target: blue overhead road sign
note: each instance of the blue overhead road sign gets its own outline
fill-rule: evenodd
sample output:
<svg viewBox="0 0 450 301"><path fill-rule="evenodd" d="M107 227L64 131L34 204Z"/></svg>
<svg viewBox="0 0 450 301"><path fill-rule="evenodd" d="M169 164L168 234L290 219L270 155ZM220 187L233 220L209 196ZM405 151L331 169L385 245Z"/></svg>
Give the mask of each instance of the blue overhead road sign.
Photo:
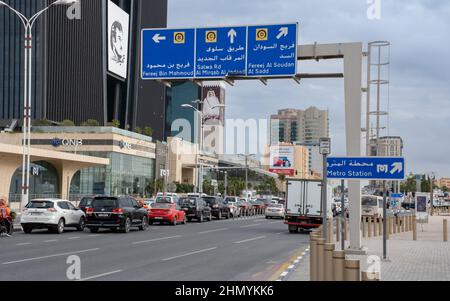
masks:
<svg viewBox="0 0 450 301"><path fill-rule="evenodd" d="M196 48L196 77L206 78L211 77L216 78L232 75L246 76L246 53L247 49L246 42L246 35L247 31L246 27L225 27L223 28L205 28L197 29Z"/></svg>
<svg viewBox="0 0 450 301"><path fill-rule="evenodd" d="M142 32L142 60L141 64L142 79L181 79L194 77L195 63L195 58L194 54L195 48L195 29L144 29Z"/></svg>
<svg viewBox="0 0 450 301"><path fill-rule="evenodd" d="M327 161L327 174L329 179L350 179L373 180L404 180L405 176L405 162L404 158L396 157L386 158L388 157L357 157L353 158L349 157L330 157Z"/></svg>
<svg viewBox="0 0 450 301"><path fill-rule="evenodd" d="M258 26L252 26L248 28L248 67L247 72L248 76L264 77L265 76L292 76L296 75L297 67L297 40L298 24L288 24L284 25Z"/></svg>
<svg viewBox="0 0 450 301"><path fill-rule="evenodd" d="M297 52L298 24L247 26L181 29L143 29L142 34L142 45L141 72L142 79L164 80L177 79L219 79L227 77L286 77L295 76L297 72Z"/></svg>

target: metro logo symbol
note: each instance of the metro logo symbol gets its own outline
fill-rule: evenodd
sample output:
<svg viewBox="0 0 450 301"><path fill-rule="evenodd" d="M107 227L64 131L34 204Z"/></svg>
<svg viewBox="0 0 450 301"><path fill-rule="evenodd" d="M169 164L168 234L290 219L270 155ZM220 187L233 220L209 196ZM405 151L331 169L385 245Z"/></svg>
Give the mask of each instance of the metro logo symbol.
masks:
<svg viewBox="0 0 450 301"><path fill-rule="evenodd" d="M174 44L184 44L185 42L185 32L174 32Z"/></svg>
<svg viewBox="0 0 450 301"><path fill-rule="evenodd" d="M217 31L206 31L205 36L205 42L208 43L217 43Z"/></svg>
<svg viewBox="0 0 450 301"><path fill-rule="evenodd" d="M267 28L261 28L256 30L256 41L267 41L269 36Z"/></svg>

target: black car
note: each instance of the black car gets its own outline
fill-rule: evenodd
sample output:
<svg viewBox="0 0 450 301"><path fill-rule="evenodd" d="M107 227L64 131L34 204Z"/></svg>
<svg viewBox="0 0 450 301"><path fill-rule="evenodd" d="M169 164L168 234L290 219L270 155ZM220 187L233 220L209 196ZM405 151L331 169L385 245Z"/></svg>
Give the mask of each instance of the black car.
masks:
<svg viewBox="0 0 450 301"><path fill-rule="evenodd" d="M224 217L228 220L231 216L230 210L221 197L209 196L205 197L202 197L202 200L206 202L206 203L211 209L212 216L213 216L220 220Z"/></svg>
<svg viewBox="0 0 450 301"><path fill-rule="evenodd" d="M180 201L181 210L185 210L187 220L190 222L194 219L201 223L205 220L212 221L212 210L205 201L200 198L192 197L187 197L185 198L180 198L179 203Z"/></svg>
<svg viewBox="0 0 450 301"><path fill-rule="evenodd" d="M87 197L83 197L80 201L79 206L78 206L80 210L81 210L85 213L86 213L86 209L91 206L91 204L94 198L94 196L85 196Z"/></svg>
<svg viewBox="0 0 450 301"><path fill-rule="evenodd" d="M130 197L95 197L92 201L91 205L86 209L86 213L87 217L86 222L86 227L89 228L92 233L98 232L100 228L106 228L114 230L119 230L124 233L128 233L131 227L136 227L142 231L147 230L149 223L147 210L141 207L136 200Z"/></svg>

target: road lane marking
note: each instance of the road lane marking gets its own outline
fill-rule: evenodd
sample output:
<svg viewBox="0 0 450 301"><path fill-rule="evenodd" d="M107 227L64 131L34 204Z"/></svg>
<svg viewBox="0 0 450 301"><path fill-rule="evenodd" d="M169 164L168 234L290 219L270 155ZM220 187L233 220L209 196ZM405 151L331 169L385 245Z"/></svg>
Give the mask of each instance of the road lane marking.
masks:
<svg viewBox="0 0 450 301"><path fill-rule="evenodd" d="M280 235L286 233L284 232L280 232L276 233L276 235Z"/></svg>
<svg viewBox="0 0 450 301"><path fill-rule="evenodd" d="M13 261L1 263L4 265L7 265L26 262L37 260L46 259L56 257L66 256L71 255L83 253L91 252L100 250L100 248L95 248L93 249L81 250L77 251L62 253L44 256L31 258L24 259Z"/></svg>
<svg viewBox="0 0 450 301"><path fill-rule="evenodd" d="M183 237L181 235L177 235L177 236L166 237L153 239L149 240L133 242L132 244L134 245L138 244L142 244L151 242L167 240L177 238Z"/></svg>
<svg viewBox="0 0 450 301"><path fill-rule="evenodd" d="M267 224L273 224L282 223L282 221L278 221L274 222L270 222Z"/></svg>
<svg viewBox="0 0 450 301"><path fill-rule="evenodd" d="M89 235L89 237L97 237L101 235L99 234L93 234Z"/></svg>
<svg viewBox="0 0 450 301"><path fill-rule="evenodd" d="M255 241L256 240L260 240L265 238L265 236L259 236L261 237L257 237L249 239L236 242L233 243L238 244L239 244L247 242Z"/></svg>
<svg viewBox="0 0 450 301"><path fill-rule="evenodd" d="M168 258L162 259L162 261L167 261L184 257L201 253L203 253L217 249L217 247L212 247L214 248L211 248L195 251L187 253L180 255L175 256Z"/></svg>
<svg viewBox="0 0 450 301"><path fill-rule="evenodd" d="M204 234L216 232L230 230L227 228L222 228L220 229L209 230L207 231L198 232L198 234Z"/></svg>
<svg viewBox="0 0 450 301"><path fill-rule="evenodd" d="M97 275L92 276L78 280L81 281L86 281L94 279L100 278L111 275L119 273L123 271L124 270L118 270L110 272Z"/></svg>
<svg viewBox="0 0 450 301"><path fill-rule="evenodd" d="M262 224L260 223L259 224L255 224L243 226L239 227L241 228L247 228L259 226Z"/></svg>
<svg viewBox="0 0 450 301"><path fill-rule="evenodd" d="M59 240L56 239L52 239L54 240L47 240L43 242L45 243L57 242Z"/></svg>
<svg viewBox="0 0 450 301"><path fill-rule="evenodd" d="M68 240L73 240L80 239L80 237L69 237Z"/></svg>
<svg viewBox="0 0 450 301"><path fill-rule="evenodd" d="M30 245L33 243L17 243L16 246L21 246Z"/></svg>

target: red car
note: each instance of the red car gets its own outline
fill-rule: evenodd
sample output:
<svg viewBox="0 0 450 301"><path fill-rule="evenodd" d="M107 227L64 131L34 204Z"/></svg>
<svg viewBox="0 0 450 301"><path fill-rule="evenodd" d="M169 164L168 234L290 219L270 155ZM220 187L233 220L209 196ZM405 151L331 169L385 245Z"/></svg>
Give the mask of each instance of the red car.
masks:
<svg viewBox="0 0 450 301"><path fill-rule="evenodd" d="M174 203L161 203L157 202L152 205L152 207L149 211L148 218L149 216L149 224L153 224L154 222L165 223L169 223L175 226L179 223L185 224L187 223L186 214L179 206L178 204Z"/></svg>

